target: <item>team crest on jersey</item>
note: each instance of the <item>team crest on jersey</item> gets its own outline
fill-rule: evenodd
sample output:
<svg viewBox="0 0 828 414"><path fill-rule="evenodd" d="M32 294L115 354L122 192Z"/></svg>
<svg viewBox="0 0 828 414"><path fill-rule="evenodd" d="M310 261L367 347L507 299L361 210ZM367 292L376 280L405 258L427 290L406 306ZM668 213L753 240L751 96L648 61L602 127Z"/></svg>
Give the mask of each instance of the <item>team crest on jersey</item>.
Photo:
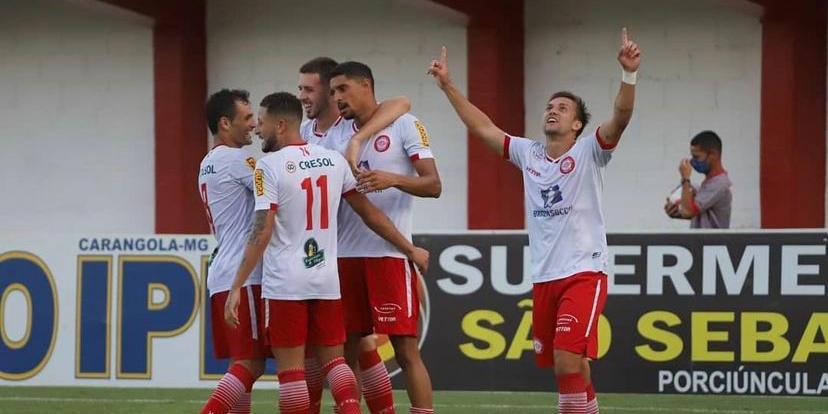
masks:
<svg viewBox="0 0 828 414"><path fill-rule="evenodd" d="M423 147L429 147L429 139L428 134L423 124L418 120L417 119L414 123L414 124L419 134L421 143Z"/></svg>
<svg viewBox="0 0 828 414"><path fill-rule="evenodd" d="M260 169L256 169L254 172L254 183L256 194L256 196L263 196L264 194L263 179L263 171Z"/></svg>
<svg viewBox="0 0 828 414"><path fill-rule="evenodd" d="M391 144L390 139L387 135L380 135L375 139L374 144L374 149L378 152L384 152L388 150Z"/></svg>
<svg viewBox="0 0 828 414"><path fill-rule="evenodd" d="M563 174L568 174L572 172L575 168L575 159L570 156L568 156L560 162L560 172Z"/></svg>
<svg viewBox="0 0 828 414"><path fill-rule="evenodd" d="M247 164L251 169L255 169L256 165L256 160L252 157L247 157L245 160Z"/></svg>
<svg viewBox="0 0 828 414"><path fill-rule="evenodd" d="M291 161L288 161L285 165L286 171L291 174L295 172L297 168L295 163Z"/></svg>
<svg viewBox="0 0 828 414"><path fill-rule="evenodd" d="M304 247L304 251L307 256L303 258L304 266L307 268L312 268L324 263L325 257L324 250L320 250L318 244L314 238L310 238L305 242Z"/></svg>

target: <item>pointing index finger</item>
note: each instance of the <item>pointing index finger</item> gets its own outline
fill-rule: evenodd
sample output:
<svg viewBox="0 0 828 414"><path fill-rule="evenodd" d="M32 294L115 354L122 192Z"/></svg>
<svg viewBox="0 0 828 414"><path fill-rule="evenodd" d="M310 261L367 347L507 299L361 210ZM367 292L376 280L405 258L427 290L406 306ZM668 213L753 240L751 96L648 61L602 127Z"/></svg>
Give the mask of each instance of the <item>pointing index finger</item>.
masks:
<svg viewBox="0 0 828 414"><path fill-rule="evenodd" d="M442 46L441 51L440 62L444 64L447 62L447 48L444 46Z"/></svg>
<svg viewBox="0 0 828 414"><path fill-rule="evenodd" d="M628 28L624 27L622 29L622 47L627 45L628 43L628 36L627 29Z"/></svg>

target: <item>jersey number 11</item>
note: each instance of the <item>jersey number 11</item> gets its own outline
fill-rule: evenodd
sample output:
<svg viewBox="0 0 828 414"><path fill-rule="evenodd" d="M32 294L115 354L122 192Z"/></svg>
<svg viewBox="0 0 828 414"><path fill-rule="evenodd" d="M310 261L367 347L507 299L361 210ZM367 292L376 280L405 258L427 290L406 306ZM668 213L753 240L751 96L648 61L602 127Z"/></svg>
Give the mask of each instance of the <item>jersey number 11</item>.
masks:
<svg viewBox="0 0 828 414"><path fill-rule="evenodd" d="M321 201L320 222L320 229L328 229L329 224L328 209L328 199L327 176L323 175L316 179L316 185L320 190ZM313 230L313 219L312 208L314 200L314 194L311 177L306 177L301 183L301 187L306 193L306 230Z"/></svg>

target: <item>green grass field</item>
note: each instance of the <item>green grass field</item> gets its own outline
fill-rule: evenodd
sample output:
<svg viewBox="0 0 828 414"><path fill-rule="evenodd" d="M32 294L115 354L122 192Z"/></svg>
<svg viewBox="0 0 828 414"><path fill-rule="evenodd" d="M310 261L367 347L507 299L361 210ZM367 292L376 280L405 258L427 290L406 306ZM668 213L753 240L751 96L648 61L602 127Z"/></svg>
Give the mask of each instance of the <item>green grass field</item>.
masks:
<svg viewBox="0 0 828 414"><path fill-rule="evenodd" d="M137 413L147 414L196 413L210 393L209 389L138 389L71 387L6 387L0 387L0 413L6 414L77 413L105 413L114 414ZM714 396L617 394L600 394L601 413L667 413L674 414L697 413L769 413L828 414L828 398ZM457 414L520 413L553 413L558 411L553 407L557 397L550 393L520 392L436 392L435 397L435 407L438 413ZM277 392L270 390L256 390L253 397L254 413L276 413ZM406 397L404 392L396 391L395 396L398 413L407 413ZM326 404L322 413L331 413L330 398L326 395Z"/></svg>

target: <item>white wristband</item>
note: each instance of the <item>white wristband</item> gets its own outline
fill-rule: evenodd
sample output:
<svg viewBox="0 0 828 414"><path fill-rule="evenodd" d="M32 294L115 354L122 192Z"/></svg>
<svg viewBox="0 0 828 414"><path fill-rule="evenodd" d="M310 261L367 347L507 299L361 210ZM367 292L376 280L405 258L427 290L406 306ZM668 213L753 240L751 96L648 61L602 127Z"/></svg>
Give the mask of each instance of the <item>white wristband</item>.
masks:
<svg viewBox="0 0 828 414"><path fill-rule="evenodd" d="M626 72L628 71L622 69L622 82L627 84L634 85L636 84L637 78L637 71L633 72Z"/></svg>

